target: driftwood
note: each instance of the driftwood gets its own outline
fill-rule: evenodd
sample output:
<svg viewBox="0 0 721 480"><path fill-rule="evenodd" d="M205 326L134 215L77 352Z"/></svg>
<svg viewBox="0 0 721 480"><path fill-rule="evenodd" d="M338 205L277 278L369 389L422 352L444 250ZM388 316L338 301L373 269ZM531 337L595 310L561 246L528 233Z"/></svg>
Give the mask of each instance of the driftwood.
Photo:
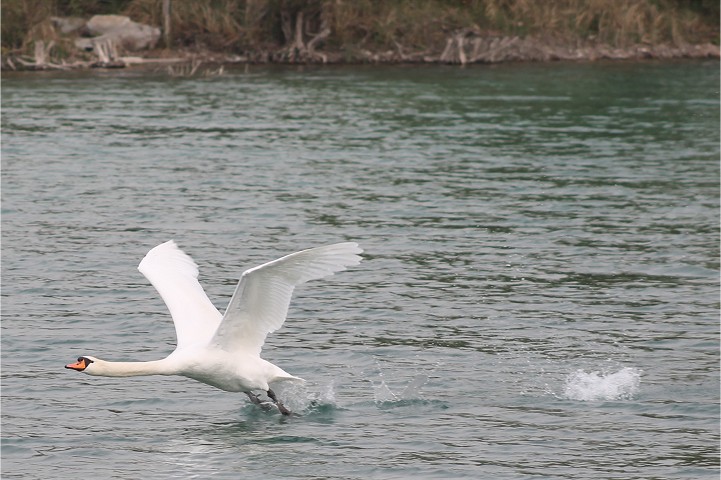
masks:
<svg viewBox="0 0 721 480"><path fill-rule="evenodd" d="M719 47L711 44L699 45L638 45L622 48L612 47L608 45L591 43L579 45L564 44L535 37L503 36L496 34L483 34L475 29L464 29L454 33L447 38L445 48L438 59L429 58L428 61L463 65L474 63L495 63L525 61L588 60L611 59L615 60L659 58L719 58Z"/></svg>
<svg viewBox="0 0 721 480"><path fill-rule="evenodd" d="M93 45L94 52L99 59L90 66L100 68L121 68L125 67L125 63L119 59L116 43L109 39L97 42Z"/></svg>
<svg viewBox="0 0 721 480"><path fill-rule="evenodd" d="M290 63L302 63L319 60L323 63L328 63L328 58L326 54L316 51L316 47L320 45L331 34L331 30L325 21L322 21L320 32L311 36L307 43L304 41L305 33L308 28L302 11L297 12L295 19L295 26L292 27L291 15L285 9L281 14L281 26L287 45L280 53L280 58L276 57L277 60L284 60Z"/></svg>
<svg viewBox="0 0 721 480"><path fill-rule="evenodd" d="M477 29L471 28L467 28L456 32L447 39L445 47L439 58L439 62L444 63L457 63L463 65L474 61L472 57L469 60L469 56L466 50L467 41L479 37L480 33Z"/></svg>
<svg viewBox="0 0 721 480"><path fill-rule="evenodd" d="M189 59L180 57L170 58L147 58L135 56L123 56L118 58L118 60L123 62L127 66L133 65L152 64L168 64L187 63Z"/></svg>
<svg viewBox="0 0 721 480"><path fill-rule="evenodd" d="M320 57L323 63L327 63L327 55L315 51L315 46L321 43L331 34L331 30L324 22L322 30L312 38L307 44L308 54L312 57Z"/></svg>
<svg viewBox="0 0 721 480"><path fill-rule="evenodd" d="M47 62L46 61L46 57L49 57L49 51L53 43L51 42L46 52L44 41L39 40L35 42L34 48L34 52L35 62L36 67L41 68L45 66Z"/></svg>
<svg viewBox="0 0 721 480"><path fill-rule="evenodd" d="M46 46L43 40L37 40L34 45L34 56L32 60L27 60L19 56L14 58L15 61L27 69L34 70L45 70L54 69L63 70L73 68L75 65L64 64L66 63L58 64L50 61L50 52L55 45L55 41L50 41ZM11 69L15 70L16 67L11 57L6 57L5 62Z"/></svg>

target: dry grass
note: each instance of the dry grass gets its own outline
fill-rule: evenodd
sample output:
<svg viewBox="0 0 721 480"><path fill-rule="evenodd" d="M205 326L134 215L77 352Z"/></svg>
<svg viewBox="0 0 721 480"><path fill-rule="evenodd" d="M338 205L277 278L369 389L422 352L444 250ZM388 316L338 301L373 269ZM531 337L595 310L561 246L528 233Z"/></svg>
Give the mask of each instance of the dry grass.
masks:
<svg viewBox="0 0 721 480"><path fill-rule="evenodd" d="M304 12L306 40L327 25L331 30L325 45L338 50L394 50L402 48L414 50L439 49L452 32L468 27L482 34L532 36L564 42L597 42L620 47L641 43L669 43L678 45L687 42L718 41L718 0L362 0L172 0L173 41L175 45L200 46L215 50L240 52L281 47L288 42L289 18L294 18L298 11ZM91 13L112 13L99 8L115 8L137 21L161 26L161 0L76 0L72 2L57 0L2 0L2 44L5 51L27 45L38 32L39 25L51 15L79 14L78 9ZM72 13L67 5L74 5Z"/></svg>
<svg viewBox="0 0 721 480"><path fill-rule="evenodd" d="M244 49L257 44L282 44L285 40L280 24L283 10L293 15L304 10L309 31L318 31L323 20L328 23L332 31L329 43L335 46L354 46L358 48L396 48L397 42L412 48L421 48L442 43L450 32L462 28L472 28L504 34L535 35L557 38L564 41L580 38L621 46L642 42L654 43L665 42L677 43L698 41L713 20L680 5L689 4L681 0L378 0L204 0L184 1L174 0L172 16L176 40L183 44L198 42L210 47ZM159 0L131 0L125 12L136 20L161 25Z"/></svg>
<svg viewBox="0 0 721 480"><path fill-rule="evenodd" d="M54 5L48 1L38 0L8 1L2 1L2 14L1 19L2 23L1 36L3 51L21 49L29 34L34 28L37 35L38 25L48 20L49 17L54 14Z"/></svg>
<svg viewBox="0 0 721 480"><path fill-rule="evenodd" d="M176 44L185 45L192 45L196 44L213 49L226 49L239 39L245 30L242 21L244 10L244 4L253 2L244 2L233 0L223 0L179 1L172 1L171 20L174 40ZM140 22L155 25L162 25L160 1L155 0L133 0L123 13Z"/></svg>
<svg viewBox="0 0 721 480"><path fill-rule="evenodd" d="M542 2L530 0L485 0L485 13L487 20L505 30L518 34L548 35L566 40L573 38L579 38L598 41L615 46L625 46L638 43L651 43L668 42L676 44L683 42L700 41L699 35L708 34L709 21L699 14L688 9L678 8L674 2L643 0L557 0L553 2Z"/></svg>
<svg viewBox="0 0 721 480"><path fill-rule="evenodd" d="M718 34L718 19L678 6L681 2L658 0L470 0L453 2L440 0L394 0L384 1L366 0L338 1L325 4L333 20L333 42L338 45L348 45L393 48L396 42L414 48L441 44L452 30L471 28L486 34L533 36L557 39L561 41L588 40L621 47L639 43L673 43L708 41Z"/></svg>

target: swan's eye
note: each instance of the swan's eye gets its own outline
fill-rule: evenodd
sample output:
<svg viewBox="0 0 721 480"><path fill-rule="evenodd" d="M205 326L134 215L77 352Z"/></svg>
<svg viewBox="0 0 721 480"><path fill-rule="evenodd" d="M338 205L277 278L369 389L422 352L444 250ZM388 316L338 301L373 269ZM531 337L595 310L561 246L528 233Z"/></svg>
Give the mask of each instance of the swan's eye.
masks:
<svg viewBox="0 0 721 480"><path fill-rule="evenodd" d="M87 367L89 364L94 363L93 360L91 360L85 357L78 357L78 362L84 362L85 366Z"/></svg>

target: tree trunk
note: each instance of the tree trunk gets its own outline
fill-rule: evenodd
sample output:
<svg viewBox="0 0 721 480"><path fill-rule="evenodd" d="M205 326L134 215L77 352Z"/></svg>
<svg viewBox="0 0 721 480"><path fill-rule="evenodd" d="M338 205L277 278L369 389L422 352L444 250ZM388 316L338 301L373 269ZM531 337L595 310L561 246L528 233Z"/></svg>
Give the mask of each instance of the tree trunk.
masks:
<svg viewBox="0 0 721 480"><path fill-rule="evenodd" d="M171 0L163 0L162 3L163 30L163 34L164 44L165 48L170 49L172 45L171 34L172 34L171 27Z"/></svg>

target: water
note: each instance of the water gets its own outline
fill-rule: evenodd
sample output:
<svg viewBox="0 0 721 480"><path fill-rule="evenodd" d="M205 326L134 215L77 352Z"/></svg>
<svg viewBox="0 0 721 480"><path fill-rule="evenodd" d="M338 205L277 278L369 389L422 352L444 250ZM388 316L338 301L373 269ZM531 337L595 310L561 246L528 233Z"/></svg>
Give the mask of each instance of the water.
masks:
<svg viewBox="0 0 721 480"><path fill-rule="evenodd" d="M381 67L282 69L254 67L215 78L175 79L153 72L104 72L18 75L4 74L2 94L2 472L3 478L334 478L570 478L718 478L719 459L719 62L650 63L519 65L469 68ZM263 356L308 381L304 387L286 388L279 396L300 415L289 418L251 406L243 394L226 393L186 379L158 377L122 379L88 377L62 368L81 353L119 361L160 359L174 349L174 330L161 300L135 267L149 248L173 237L201 266L201 282L216 305L223 310L242 270L298 249L344 240L358 240L367 251L362 265L298 289L285 327L268 338Z"/></svg>

